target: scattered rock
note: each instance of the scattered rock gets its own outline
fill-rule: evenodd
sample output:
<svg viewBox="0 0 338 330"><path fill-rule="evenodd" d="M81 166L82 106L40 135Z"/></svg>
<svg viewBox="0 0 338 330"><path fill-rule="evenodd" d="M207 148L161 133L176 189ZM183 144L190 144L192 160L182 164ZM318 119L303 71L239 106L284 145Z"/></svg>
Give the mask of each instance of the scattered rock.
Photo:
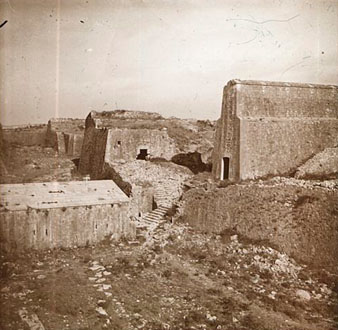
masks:
<svg viewBox="0 0 338 330"><path fill-rule="evenodd" d="M41 275L43 274L39 275L38 274L37 279L45 279L46 277L46 275Z"/></svg>
<svg viewBox="0 0 338 330"><path fill-rule="evenodd" d="M100 270L104 270L104 267L99 265L93 265L93 266L89 268L91 270L95 272L96 271Z"/></svg>
<svg viewBox="0 0 338 330"><path fill-rule="evenodd" d="M231 241L237 242L238 240L238 235L233 235L230 237Z"/></svg>
<svg viewBox="0 0 338 330"><path fill-rule="evenodd" d="M1 293L7 293L11 290L10 289L9 287L5 287L1 289Z"/></svg>
<svg viewBox="0 0 338 330"><path fill-rule="evenodd" d="M31 313L29 314L26 308L21 308L18 313L19 313L20 318L28 325L29 329L34 330L45 330L44 326L43 325L36 314L35 313Z"/></svg>
<svg viewBox="0 0 338 330"><path fill-rule="evenodd" d="M96 311L100 314L98 315L104 316L108 316L107 312L100 306L101 307L96 308Z"/></svg>
<svg viewBox="0 0 338 330"><path fill-rule="evenodd" d="M102 287L104 291L105 289L105 291L112 288L113 287L109 284L103 284Z"/></svg>
<svg viewBox="0 0 338 330"><path fill-rule="evenodd" d="M296 292L296 296L303 300L309 301L311 298L311 296L309 292L305 290L301 289L298 289Z"/></svg>

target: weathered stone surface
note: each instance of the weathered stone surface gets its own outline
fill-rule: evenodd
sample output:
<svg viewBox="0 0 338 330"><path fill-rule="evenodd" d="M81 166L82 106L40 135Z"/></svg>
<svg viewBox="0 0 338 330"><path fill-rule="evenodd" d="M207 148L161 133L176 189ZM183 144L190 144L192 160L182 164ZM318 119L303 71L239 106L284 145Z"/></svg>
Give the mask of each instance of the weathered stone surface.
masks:
<svg viewBox="0 0 338 330"><path fill-rule="evenodd" d="M160 157L169 159L175 154L175 145L172 139L169 137L166 129L127 128L122 128L110 127L111 120L110 117L106 118L105 113L99 114L95 112L91 112L86 119L86 127L83 146L80 159L79 170L82 173L91 175L91 177L97 177L103 170L104 163L112 163L119 160L136 160L142 148L153 157ZM102 121L108 126L104 128Z"/></svg>
<svg viewBox="0 0 338 330"><path fill-rule="evenodd" d="M178 199L182 192L182 188L184 180L191 176L192 172L186 168L175 164L169 163L156 164L156 163L144 161L134 161L121 164L114 164L114 168L119 174L123 180L127 181L132 185L132 189L130 205L130 214L137 217L153 210L154 206L153 201L159 207L162 203L167 204L166 201L170 202Z"/></svg>
<svg viewBox="0 0 338 330"><path fill-rule="evenodd" d="M86 182L76 181L67 183L45 183L2 185L1 190L0 227L0 247L6 251L33 249L47 249L59 247L71 247L97 243L108 235L113 234L115 238L124 237L135 238L135 227L128 217L129 198L111 181L94 181Z"/></svg>
<svg viewBox="0 0 338 330"><path fill-rule="evenodd" d="M296 172L295 177L300 179L317 178L322 179L337 178L338 174L338 147L334 148L327 148L310 159L303 165L298 168Z"/></svg>
<svg viewBox="0 0 338 330"><path fill-rule="evenodd" d="M86 126L86 127L79 165L79 172L83 174L89 174L92 179L99 178L102 174L104 169L107 141L108 131L104 129L96 129L94 125Z"/></svg>
<svg viewBox="0 0 338 330"><path fill-rule="evenodd" d="M109 124L110 120L113 119L126 119L141 120L139 119L146 120L155 120L164 119L160 114L153 112L140 111L128 110L115 110L111 111L106 111L100 112L92 111L92 118L95 119L95 118L99 119L103 121L107 120L106 124Z"/></svg>
<svg viewBox="0 0 338 330"><path fill-rule="evenodd" d="M152 157L157 157L164 158L168 160L175 154L176 150L175 142L169 137L166 129L126 129L112 128L108 130L107 143L105 157L105 162L111 162L121 160L131 161L136 159L140 153L141 149L146 149L148 154Z"/></svg>
<svg viewBox="0 0 338 330"><path fill-rule="evenodd" d="M305 290L301 289L298 289L296 292L296 296L301 299L307 301L311 299L311 296L309 292Z"/></svg>
<svg viewBox="0 0 338 330"><path fill-rule="evenodd" d="M81 153L80 170L83 173L91 173L91 175L98 175L90 171L93 167L98 168L93 159L94 154L98 154L96 140L100 131L106 135L106 149L100 148L100 156L96 155L96 161L102 166L101 159L104 158L104 162L109 163L120 161L131 161L137 159L141 154L142 149L152 158L161 158L169 160L177 153L188 153L199 152L204 163L210 162L210 156L212 148L212 143L214 131L214 126L212 122L206 121L186 120L174 118L165 119L155 113L150 113L138 111L126 111L118 110L107 112L99 112L93 111L87 116L84 143L84 147Z"/></svg>
<svg viewBox="0 0 338 330"><path fill-rule="evenodd" d="M293 171L312 155L321 151L325 148L336 146L338 142L338 86L317 85L233 80L224 89L222 112L217 128L213 161L213 172L216 179L228 178L232 180L252 179L265 176L287 174ZM225 171L227 167L229 161L229 170Z"/></svg>
<svg viewBox="0 0 338 330"><path fill-rule="evenodd" d="M46 129L46 125L40 124L42 125L31 125L15 126L11 126L3 128L3 137L4 141L8 144L15 144L19 145L28 146L38 145L43 146L45 143Z"/></svg>
<svg viewBox="0 0 338 330"><path fill-rule="evenodd" d="M274 246L299 260L320 266L337 265L338 245L338 216L337 207L338 191L334 189L335 183L331 181L332 185L327 185L300 181L293 179L285 179L278 182L274 180L264 182L233 184L223 188L211 188L207 191L203 188L191 189L183 195L183 221L187 222L197 230L208 232L220 233L224 230L232 230L251 239L258 240L265 240Z"/></svg>
<svg viewBox="0 0 338 330"><path fill-rule="evenodd" d="M59 118L54 118L49 120L45 139L45 144L56 149L59 153L68 155L76 157L80 156L82 147L84 133L85 123L85 119Z"/></svg>

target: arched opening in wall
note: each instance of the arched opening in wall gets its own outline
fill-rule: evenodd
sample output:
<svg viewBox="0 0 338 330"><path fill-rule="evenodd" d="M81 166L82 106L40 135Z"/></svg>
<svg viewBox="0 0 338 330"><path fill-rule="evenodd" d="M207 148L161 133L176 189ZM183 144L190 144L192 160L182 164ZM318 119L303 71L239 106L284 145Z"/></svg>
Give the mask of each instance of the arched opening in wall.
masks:
<svg viewBox="0 0 338 330"><path fill-rule="evenodd" d="M230 158L228 157L223 157L221 167L221 180L224 180L229 179L229 170Z"/></svg>
<svg viewBox="0 0 338 330"><path fill-rule="evenodd" d="M139 153L136 158L138 160L145 160L148 155L148 149L140 149Z"/></svg>

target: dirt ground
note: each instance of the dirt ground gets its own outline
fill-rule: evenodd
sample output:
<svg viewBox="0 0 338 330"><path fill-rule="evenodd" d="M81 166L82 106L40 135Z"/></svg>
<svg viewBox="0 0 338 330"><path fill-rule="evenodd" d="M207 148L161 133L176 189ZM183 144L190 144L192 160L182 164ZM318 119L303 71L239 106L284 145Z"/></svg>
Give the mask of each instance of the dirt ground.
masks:
<svg viewBox="0 0 338 330"><path fill-rule="evenodd" d="M13 256L1 255L1 274L0 329L7 329L155 329L284 329L317 329L326 330L338 328L337 274L331 274L323 270L308 269L305 265L300 265L286 255L268 247L248 241L233 233L218 235L195 234L187 225L166 223L151 235L138 237L136 241L113 242L108 239L98 246L68 250L57 250Z"/></svg>

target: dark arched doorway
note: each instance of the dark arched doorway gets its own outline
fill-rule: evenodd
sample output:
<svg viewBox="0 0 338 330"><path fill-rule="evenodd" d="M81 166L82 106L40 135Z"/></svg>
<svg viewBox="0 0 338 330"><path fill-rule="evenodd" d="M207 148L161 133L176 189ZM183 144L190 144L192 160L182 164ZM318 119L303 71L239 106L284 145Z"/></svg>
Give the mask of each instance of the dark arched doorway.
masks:
<svg viewBox="0 0 338 330"><path fill-rule="evenodd" d="M228 157L223 157L222 161L222 165L221 180L224 180L229 179L229 168L230 158Z"/></svg>
<svg viewBox="0 0 338 330"><path fill-rule="evenodd" d="M136 159L139 160L145 160L148 155L148 149L140 149L139 154L138 154Z"/></svg>

